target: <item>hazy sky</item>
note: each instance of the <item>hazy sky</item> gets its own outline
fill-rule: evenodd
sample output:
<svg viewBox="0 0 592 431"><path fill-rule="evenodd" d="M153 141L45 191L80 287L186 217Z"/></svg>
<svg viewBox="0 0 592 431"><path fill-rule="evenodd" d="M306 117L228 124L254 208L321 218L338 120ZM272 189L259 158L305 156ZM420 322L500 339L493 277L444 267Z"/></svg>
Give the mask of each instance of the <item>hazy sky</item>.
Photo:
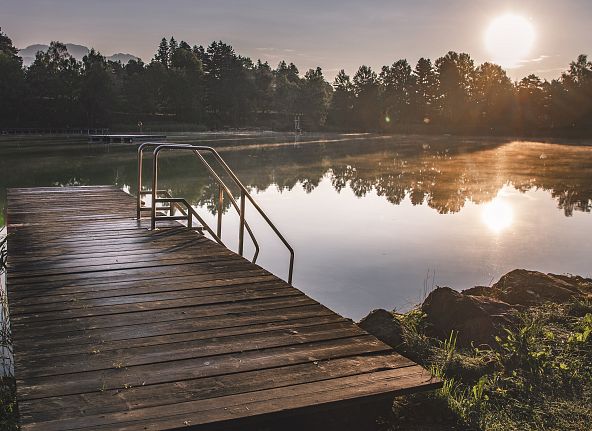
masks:
<svg viewBox="0 0 592 431"><path fill-rule="evenodd" d="M274 66L282 59L295 62L302 74L309 67L321 66L330 80L341 67L352 75L362 63L377 68L405 57L413 64L422 56L434 59L451 50L468 52L478 63L492 58L484 46L484 33L492 19L509 11L527 17L535 28L536 39L527 59L519 67L508 71L514 80L533 72L545 78L557 77L579 53L592 54L592 0L526 0L522 1L468 0L437 1L433 0L356 0L323 1L319 0L243 0L167 0L0 0L0 25L19 48L55 40L94 47L106 55L121 52L135 54L147 62L151 59L162 36L185 40L189 43L207 45L213 40L222 40L233 45L239 54L268 61Z"/></svg>

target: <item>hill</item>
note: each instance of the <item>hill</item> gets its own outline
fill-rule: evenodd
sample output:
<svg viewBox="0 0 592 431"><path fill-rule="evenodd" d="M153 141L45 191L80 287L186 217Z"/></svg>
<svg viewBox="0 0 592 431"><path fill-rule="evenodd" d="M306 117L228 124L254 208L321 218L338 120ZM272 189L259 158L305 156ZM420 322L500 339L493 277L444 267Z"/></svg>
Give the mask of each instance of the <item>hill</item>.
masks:
<svg viewBox="0 0 592 431"><path fill-rule="evenodd" d="M33 62L38 51L46 51L50 46L43 44L34 44L19 50L19 54L23 60L24 66L30 66ZM90 50L87 46L82 45L67 43L66 46L69 53L78 60L81 60ZM131 60L136 60L139 58L131 54L123 53L116 53L105 58L108 60L115 61L119 61L123 64L125 64Z"/></svg>

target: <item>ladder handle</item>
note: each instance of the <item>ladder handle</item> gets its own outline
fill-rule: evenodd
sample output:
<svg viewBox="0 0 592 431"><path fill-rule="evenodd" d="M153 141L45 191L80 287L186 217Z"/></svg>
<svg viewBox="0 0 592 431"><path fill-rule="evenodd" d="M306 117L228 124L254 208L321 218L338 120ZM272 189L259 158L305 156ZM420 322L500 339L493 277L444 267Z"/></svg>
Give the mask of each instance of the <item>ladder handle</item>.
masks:
<svg viewBox="0 0 592 431"><path fill-rule="evenodd" d="M139 220L141 213L141 194L151 194L153 202L151 209L151 228L155 229L155 205L157 198L157 184L158 154L165 149L180 149L191 150L200 158L211 174L215 175L220 186L228 190L225 190L235 205L236 204L230 192L219 177L199 152L204 151L211 153L241 191L241 209L239 213L241 220L239 235L239 254L242 255L244 228L246 228L254 243L256 248L255 256L252 261L255 261L259 252L259 247L249 226L244 217L245 203L246 198L251 203L267 223L289 251L290 257L288 283L292 283L294 260L294 250L281 233L253 198L245 187L215 149L211 147L188 144L181 144L150 142L144 142L138 148L138 173L137 216ZM148 147L155 147L153 151L153 173L151 193L142 191L142 172L143 150ZM205 225L207 230L216 240L222 244L219 236L221 233L221 224L219 220L218 225L218 235L214 234L212 230L200 220L201 218L191 206L185 200L184 204L191 213L194 216ZM221 194L223 200L223 193L220 192L219 199Z"/></svg>

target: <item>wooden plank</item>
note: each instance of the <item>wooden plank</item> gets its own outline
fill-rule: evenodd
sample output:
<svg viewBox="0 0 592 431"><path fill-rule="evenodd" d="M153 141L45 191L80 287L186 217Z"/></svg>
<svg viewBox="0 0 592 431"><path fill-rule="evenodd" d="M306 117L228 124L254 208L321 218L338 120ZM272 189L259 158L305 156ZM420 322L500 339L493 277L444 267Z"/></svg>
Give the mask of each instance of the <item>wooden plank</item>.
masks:
<svg viewBox="0 0 592 431"><path fill-rule="evenodd" d="M112 315L117 311L111 306L121 306L127 304L140 304L152 302L196 298L202 298L216 302L223 297L241 299L255 299L247 295L257 291L273 289L277 291L285 290L293 293L293 289L287 289L278 280L265 276L252 279L238 279L231 282L225 281L217 283L208 283L200 287L193 284L185 285L180 285L177 289L160 292L149 291L145 293L138 293L127 295L118 294L87 298L73 297L56 302L47 302L39 304L32 301L28 306L16 306L11 316L39 314L43 313L70 312L75 310L102 307L109 307Z"/></svg>
<svg viewBox="0 0 592 431"><path fill-rule="evenodd" d="M165 366L161 363L123 367L114 366L110 369L77 373L69 375L29 377L24 380L17 376L17 384L21 398L33 399L116 389L175 381L179 382L189 379L237 373L244 371L276 367L287 364L318 361L370 353L388 352L392 350L369 334L350 338L295 345L291 345L237 353L200 357L171 361L169 366Z"/></svg>
<svg viewBox="0 0 592 431"><path fill-rule="evenodd" d="M12 320L18 397L23 430L144 429L165 430L217 423L222 426L255 416L277 414L286 410L308 412L321 406L430 388L439 383L418 366L392 351L389 347L273 275L201 235L169 221L158 231L149 231L147 221L135 221L135 199L112 187L15 189L8 190L9 261L7 289Z"/></svg>
<svg viewBox="0 0 592 431"><path fill-rule="evenodd" d="M239 333L246 333L255 325L289 321L316 317L321 324L327 316L336 316L323 306L315 304L309 304L267 309L263 307L255 314L251 312L233 313L226 315L220 315L213 319L208 316L204 317L194 317L183 313L179 319L128 325L123 321L119 326L108 328L82 329L50 334L52 336L40 339L34 335L30 337L19 337L14 343L16 350L28 350L35 347L49 351L53 348L64 347L75 345L100 345L114 341L129 341L134 339L187 332L243 328L238 330ZM89 351L93 349L89 346Z"/></svg>
<svg viewBox="0 0 592 431"><path fill-rule="evenodd" d="M211 253L204 253L204 255L196 256L191 259L176 259L166 260L162 262L158 261L139 262L129 263L115 263L111 264L82 267L67 268L55 268L36 270L9 272L7 277L12 283L27 282L33 278L41 278L57 276L67 277L73 275L88 273L92 275L98 272L106 272L122 270L126 271L131 270L141 270L154 267L156 262L159 268L164 268L168 267L166 271L174 271L176 266L181 266L208 262L222 264L237 261L237 256L228 251L223 250L219 250Z"/></svg>
<svg viewBox="0 0 592 431"><path fill-rule="evenodd" d="M210 286L214 287L225 282L232 284L246 278L277 279L277 277L260 269L246 269L238 264L233 266L215 267L209 272L197 275L189 274L183 274L166 278L166 283L160 282L164 277L156 277L148 279L130 279L121 281L115 285L104 282L92 283L92 280L76 280L69 282L62 282L48 286L37 283L30 285L22 285L11 292L11 296L16 299L26 299L28 304L36 304L78 300L125 295L132 295L137 293L158 292L177 290L182 290L184 286L188 285L192 288L198 288L204 286Z"/></svg>
<svg viewBox="0 0 592 431"><path fill-rule="evenodd" d="M137 331L130 334L130 338L92 341L88 341L88 337L81 340L71 340L57 339L55 344L43 345L22 345L19 349L19 361L26 360L31 356L35 361L45 358L53 358L84 353L93 354L103 353L115 350L166 344L192 340L209 340L238 335L251 334L257 334L272 331L285 330L292 334L297 333L300 328L329 324L346 324L351 326L350 322L333 314L322 315L316 314L310 314L304 315L299 313L290 319L286 318L282 320L274 319L264 323L241 324L237 322L234 326L201 330L190 325L186 326L168 326L169 330L161 330L158 335L138 336Z"/></svg>
<svg viewBox="0 0 592 431"><path fill-rule="evenodd" d="M43 331L46 336L78 330L87 331L91 329L98 329L115 328L123 324L128 325L140 324L146 321L158 322L180 320L203 317L214 318L226 315L240 313L252 313L261 310L286 308L316 304L313 300L303 295L275 298L275 297L230 303L212 304L183 308L159 309L153 310L128 312L121 316L124 320L117 319L112 315L87 316L76 318L62 319L58 318L52 321L34 322L29 321L22 323L18 321L12 322L12 328L19 331L20 337L26 337L39 338L39 330Z"/></svg>
<svg viewBox="0 0 592 431"><path fill-rule="evenodd" d="M303 327L298 330L281 330L242 334L211 339L193 338L194 333L181 334L158 339L159 343L152 343L140 346L125 346L119 349L111 349L49 357L42 357L35 355L22 355L17 364L23 368L19 378L52 376L125 367L170 362L172 357L176 361L187 359L234 353L239 353L283 346L287 346L366 335L363 331L346 321L335 323Z"/></svg>
<svg viewBox="0 0 592 431"><path fill-rule="evenodd" d="M411 386L420 387L436 387L430 375L418 365L393 370L377 371L373 373L332 379L319 382L301 384L280 388L210 399L177 403L172 411L171 406L161 406L115 413L44 423L45 428L36 427L24 428L31 430L97 430L115 429L126 431L172 429L214 422L225 422L241 417L250 417L263 414L275 413L307 407L312 403L317 406L355 398L359 399L383 393L387 390L402 393ZM221 404L228 407L220 408Z"/></svg>
<svg viewBox="0 0 592 431"><path fill-rule="evenodd" d="M300 364L227 375L184 381L182 385L170 383L133 387L123 391L105 391L105 397L101 393L79 394L67 396L46 398L39 400L24 401L19 405L22 415L30 411L48 421L77 417L81 413L72 406L84 406L84 414L89 416L114 412L141 409L162 405L170 406L177 403L225 396L282 387L343 377L370 373L380 370L403 368L414 365L411 361L397 354L385 354L369 356L354 356L317 362L316 364L308 362Z"/></svg>
<svg viewBox="0 0 592 431"><path fill-rule="evenodd" d="M116 270L97 273L81 273L47 276L45 283L41 277L26 279L16 279L7 287L9 295L13 292L53 291L57 289L76 288L84 289L88 286L100 290L102 286L116 285L122 283L136 282L152 280L156 283L163 283L167 280L182 279L193 276L200 277L226 272L241 271L262 271L257 265L249 266L241 262L231 261L224 263L213 261L205 261L176 267L174 272L170 271L171 267L156 266L137 270Z"/></svg>
<svg viewBox="0 0 592 431"><path fill-rule="evenodd" d="M139 312L145 312L157 310L182 309L198 306L207 306L219 304L239 303L270 298L301 298L306 296L295 289L288 289L276 282L259 289L242 290L231 295L224 293L219 295L197 296L185 296L180 298L147 300L143 301L128 301L118 304L95 304L91 306L75 308L67 308L60 310L45 310L30 313L11 315L12 320L17 325L38 325L43 326L51 322L74 319L87 318L125 314L124 319L129 314Z"/></svg>
<svg viewBox="0 0 592 431"><path fill-rule="evenodd" d="M74 286L70 288L60 288L49 291L45 289L42 293L27 291L17 291L12 294L13 298L27 299L27 304L13 306L13 313L26 312L32 312L35 305L70 303L68 308L75 308L79 305L84 307L84 301L90 301L95 299L125 297L139 295L156 294L168 292L177 292L187 290L196 290L196 295L203 294L215 294L216 289L231 289L237 287L237 285L261 282L278 281L277 277L259 270L249 271L240 271L208 274L198 277L189 276L173 278L165 284L149 281L127 282L126 289L109 285Z"/></svg>
<svg viewBox="0 0 592 431"><path fill-rule="evenodd" d="M203 252L199 256L181 253L173 255L149 256L145 258L132 257L100 258L93 260L73 261L70 266L67 262L44 265L40 263L34 263L23 265L9 265L10 274L13 279L24 279L35 277L59 274L75 274L85 272L89 272L110 271L120 269L139 269L149 267L156 265L163 266L169 266L182 265L212 260L219 261L238 260L237 256L228 250L221 250L218 248L204 248Z"/></svg>
<svg viewBox="0 0 592 431"><path fill-rule="evenodd" d="M162 241L155 244L162 247L162 251L153 254L143 253L139 254L135 253L127 253L123 255L106 256L94 247L86 249L100 255L96 256L87 256L75 257L72 259L66 259L62 256L58 259L48 258L40 255L40 259L12 259L7 263L11 269L18 272L21 269L40 268L49 267L54 268L67 267L70 262L73 267L89 265L99 265L109 263L137 262L138 260L149 261L151 257L163 259L195 258L197 249L199 249L199 253L204 255L208 252L214 252L218 253L222 250L211 241L204 239L196 238L196 241L180 245L174 245L174 241Z"/></svg>

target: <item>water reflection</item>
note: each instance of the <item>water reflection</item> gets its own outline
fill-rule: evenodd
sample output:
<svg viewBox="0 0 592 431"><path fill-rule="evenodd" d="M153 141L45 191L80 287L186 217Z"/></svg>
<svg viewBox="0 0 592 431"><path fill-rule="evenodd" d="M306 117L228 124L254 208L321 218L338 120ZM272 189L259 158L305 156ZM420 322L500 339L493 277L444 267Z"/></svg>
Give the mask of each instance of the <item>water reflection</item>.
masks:
<svg viewBox="0 0 592 431"><path fill-rule="evenodd" d="M247 144L254 137L236 137L234 141L222 136L218 146L231 167L239 173L242 180L255 192L265 190L272 185L285 192L301 186L307 193L313 191L327 174L336 192L349 188L360 198L373 191L397 206L408 196L414 205L427 205L441 214L456 213L468 202L481 203L491 201L505 184L511 184L520 191L535 189L548 190L567 217L575 211L589 212L592 205L592 147L568 146L531 142L514 142L506 140L421 137L400 137L392 138L365 136L346 137L333 144L330 139L308 138L295 144L280 145L286 137L275 138L280 142L267 144L270 148L255 146L237 147L243 138ZM135 148L122 146L112 147L109 153L80 141L63 139L53 143L34 141L27 140L0 142L0 194L7 187L47 185L115 184L135 189ZM180 156L168 156L161 163L163 183L175 193L189 198L195 204L213 209L218 187L208 179L196 160ZM175 141L191 140L190 136Z"/></svg>
<svg viewBox="0 0 592 431"><path fill-rule="evenodd" d="M403 307L419 300L427 270L435 271L435 283L460 288L489 283L507 270L519 267L559 273L568 272L590 276L589 257L592 253L592 243L581 239L592 232L592 147L492 139L470 139L423 137L314 136L287 143L289 137L263 136L266 146L236 147L258 139L227 136L214 144L296 250L295 285L323 303L348 316L358 318L374 307ZM54 138L53 142L0 140L0 206L4 207L4 187L86 184L114 184L136 190L135 147L113 146L109 152L89 147L85 142ZM187 199L213 221L218 189L193 158L165 154L160 162L159 186ZM284 276L287 259L280 244L263 224L251 223L262 246L260 264ZM224 229L235 241L238 224L227 203L228 218L224 222Z"/></svg>
<svg viewBox="0 0 592 431"><path fill-rule="evenodd" d="M432 143L427 150L420 145L408 144L393 147L392 143L371 143L350 145L340 144L338 149L329 145L316 147L306 146L279 149L271 151L251 151L247 154L223 154L255 192L265 190L272 184L282 191L289 191L296 187L301 187L310 194L327 174L336 192L349 187L357 197L362 197L373 191L397 206L407 197L416 205L426 205L442 214L459 212L468 202L480 204L491 201L505 185L510 184L519 191L534 189L548 190L567 217L575 211L589 212L591 208L592 188L592 152L590 147L569 147L536 143L513 142L499 145L478 144L473 147L450 148L439 142ZM172 171L161 176L175 192L191 197L194 204L215 209L216 186L204 178L188 185L184 174L177 179ZM539 158L543 151L547 154L546 158Z"/></svg>
<svg viewBox="0 0 592 431"><path fill-rule="evenodd" d="M509 203L505 201L499 195L490 202L482 205L482 219L484 224L493 232L497 234L501 233L504 230L511 226L514 218L514 212L512 207Z"/></svg>

